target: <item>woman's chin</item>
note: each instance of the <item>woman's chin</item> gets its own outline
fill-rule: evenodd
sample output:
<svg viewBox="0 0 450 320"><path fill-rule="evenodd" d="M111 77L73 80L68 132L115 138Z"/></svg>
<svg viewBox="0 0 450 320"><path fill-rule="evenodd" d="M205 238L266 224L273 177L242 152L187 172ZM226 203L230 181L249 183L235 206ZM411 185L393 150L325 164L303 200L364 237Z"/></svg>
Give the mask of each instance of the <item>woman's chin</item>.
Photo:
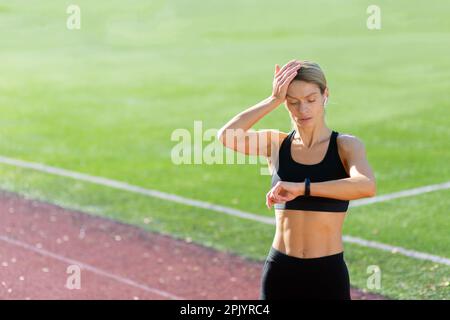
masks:
<svg viewBox="0 0 450 320"><path fill-rule="evenodd" d="M299 126L305 127L306 126L312 125L313 123L312 119L307 119L309 120L304 121L306 120L296 120L295 123Z"/></svg>

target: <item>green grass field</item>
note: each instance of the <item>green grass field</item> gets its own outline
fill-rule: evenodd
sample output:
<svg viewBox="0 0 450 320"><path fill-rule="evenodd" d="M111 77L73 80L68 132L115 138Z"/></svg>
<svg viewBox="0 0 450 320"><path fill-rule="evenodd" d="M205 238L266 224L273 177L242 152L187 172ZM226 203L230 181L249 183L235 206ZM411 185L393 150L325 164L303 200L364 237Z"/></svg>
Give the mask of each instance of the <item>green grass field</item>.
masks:
<svg viewBox="0 0 450 320"><path fill-rule="evenodd" d="M450 7L449 1L380 1L382 30L368 30L366 25L368 1L281 1L266 3L259 1L133 1L47 1L31 2L22 0L0 4L0 26L4 31L1 42L0 113L0 155L50 165L214 203L270 217L274 213L265 207L265 195L270 187L270 177L258 174L263 165L173 165L170 152L176 143L169 138L175 129L184 128L192 132L195 120L202 120L204 129L219 128L234 115L270 95L275 62L282 65L294 58L318 61L326 73L330 89L327 124L336 131L353 134L365 142L368 158L377 179L378 195L450 181L450 72L450 21L447 17ZM166 233L258 260L264 259L273 239L274 227L210 211L0 164L0 188L65 206L135 224L156 232ZM450 190L444 190L350 209L345 223L344 234L450 258L449 231ZM396 299L450 299L450 266L443 265L346 243L345 248L352 284L365 290L368 265L379 265L382 273L382 288L374 292ZM291 123L283 105L258 123L257 128L276 128L288 132ZM67 6L74 3L81 7L81 30L66 29ZM152 218L151 223L144 225L143 218Z"/></svg>

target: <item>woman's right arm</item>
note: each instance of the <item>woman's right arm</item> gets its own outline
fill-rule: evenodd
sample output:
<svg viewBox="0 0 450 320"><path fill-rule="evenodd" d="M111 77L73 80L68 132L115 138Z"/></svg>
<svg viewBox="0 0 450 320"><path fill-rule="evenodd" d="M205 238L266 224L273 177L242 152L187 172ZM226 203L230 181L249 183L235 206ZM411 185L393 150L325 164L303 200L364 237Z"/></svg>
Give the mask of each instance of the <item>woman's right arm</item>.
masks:
<svg viewBox="0 0 450 320"><path fill-rule="evenodd" d="M229 148L235 151L243 153L247 155L260 155L270 157L271 147L273 139L277 139L280 133L275 130L257 130L259 131L250 130L251 127L261 119L284 102L288 86L297 73L300 66L300 62L296 60L292 60L281 69L276 64L273 84L272 95L253 106L235 116L222 127L217 133L217 137L225 147Z"/></svg>
<svg viewBox="0 0 450 320"><path fill-rule="evenodd" d="M253 125L266 115L279 106L280 101L272 97L268 97L257 104L242 112L235 116L218 131L217 137L225 147L229 148L235 151L243 153L247 155L258 155L269 156L272 136L277 131L273 130L261 130L255 131L250 129Z"/></svg>

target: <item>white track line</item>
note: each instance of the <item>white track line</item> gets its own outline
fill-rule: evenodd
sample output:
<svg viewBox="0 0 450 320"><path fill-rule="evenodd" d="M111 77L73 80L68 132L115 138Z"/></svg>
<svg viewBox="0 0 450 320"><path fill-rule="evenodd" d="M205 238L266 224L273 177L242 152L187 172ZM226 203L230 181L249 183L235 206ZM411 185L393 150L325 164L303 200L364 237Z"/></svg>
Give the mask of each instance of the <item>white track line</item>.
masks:
<svg viewBox="0 0 450 320"><path fill-rule="evenodd" d="M382 202L398 198L407 197L418 195L434 191L442 190L450 188L450 181L442 183L433 185L424 186L392 193L378 196L371 198L352 200L349 205L353 207L364 205L380 202Z"/></svg>
<svg viewBox="0 0 450 320"><path fill-rule="evenodd" d="M17 167L25 168L60 176L72 178L78 180L136 193L144 195L195 207L223 213L234 216L271 225L275 225L275 219L231 208L202 201L191 199L168 193L163 192L156 190L143 188L119 181L101 177L93 176L68 170L37 163L31 162L0 156L0 163ZM438 256L373 241L369 241L361 238L343 235L343 241L388 252L395 253L420 260L425 260L450 265L450 259ZM422 187L389 194L366 199L351 200L350 206L360 206L389 200L404 197L411 196L428 192L446 189L450 188L450 182L440 184Z"/></svg>
<svg viewBox="0 0 450 320"><path fill-rule="evenodd" d="M171 299L180 300L184 300L186 299L177 296L165 291L150 287L146 285L140 284L134 281L124 277L119 276L97 268L87 264L71 259L65 257L51 252L43 249L37 248L26 243L4 236L0 235L0 240L12 245L20 247L24 249L32 251L46 257L52 258L61 262L71 265L78 265L82 269L84 269L101 276L109 278L121 283L155 294Z"/></svg>
<svg viewBox="0 0 450 320"><path fill-rule="evenodd" d="M396 253L413 258L421 260L426 260L441 264L450 265L450 259L443 257L438 256L407 249L400 247L385 244L373 241L371 241L351 236L344 235L343 237L344 241L367 247L378 249L385 251L388 251L395 254Z"/></svg>

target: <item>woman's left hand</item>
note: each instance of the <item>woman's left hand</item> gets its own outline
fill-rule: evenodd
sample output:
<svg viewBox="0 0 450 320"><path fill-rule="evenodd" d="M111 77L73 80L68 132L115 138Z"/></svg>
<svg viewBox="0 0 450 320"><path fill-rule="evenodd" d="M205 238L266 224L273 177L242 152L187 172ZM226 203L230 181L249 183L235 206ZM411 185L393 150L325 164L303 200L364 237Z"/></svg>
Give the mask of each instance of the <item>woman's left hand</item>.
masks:
<svg viewBox="0 0 450 320"><path fill-rule="evenodd" d="M301 183L283 181L279 181L266 195L266 206L271 210L272 205L276 203L283 203L294 199L299 196L304 194L304 183L300 182Z"/></svg>

